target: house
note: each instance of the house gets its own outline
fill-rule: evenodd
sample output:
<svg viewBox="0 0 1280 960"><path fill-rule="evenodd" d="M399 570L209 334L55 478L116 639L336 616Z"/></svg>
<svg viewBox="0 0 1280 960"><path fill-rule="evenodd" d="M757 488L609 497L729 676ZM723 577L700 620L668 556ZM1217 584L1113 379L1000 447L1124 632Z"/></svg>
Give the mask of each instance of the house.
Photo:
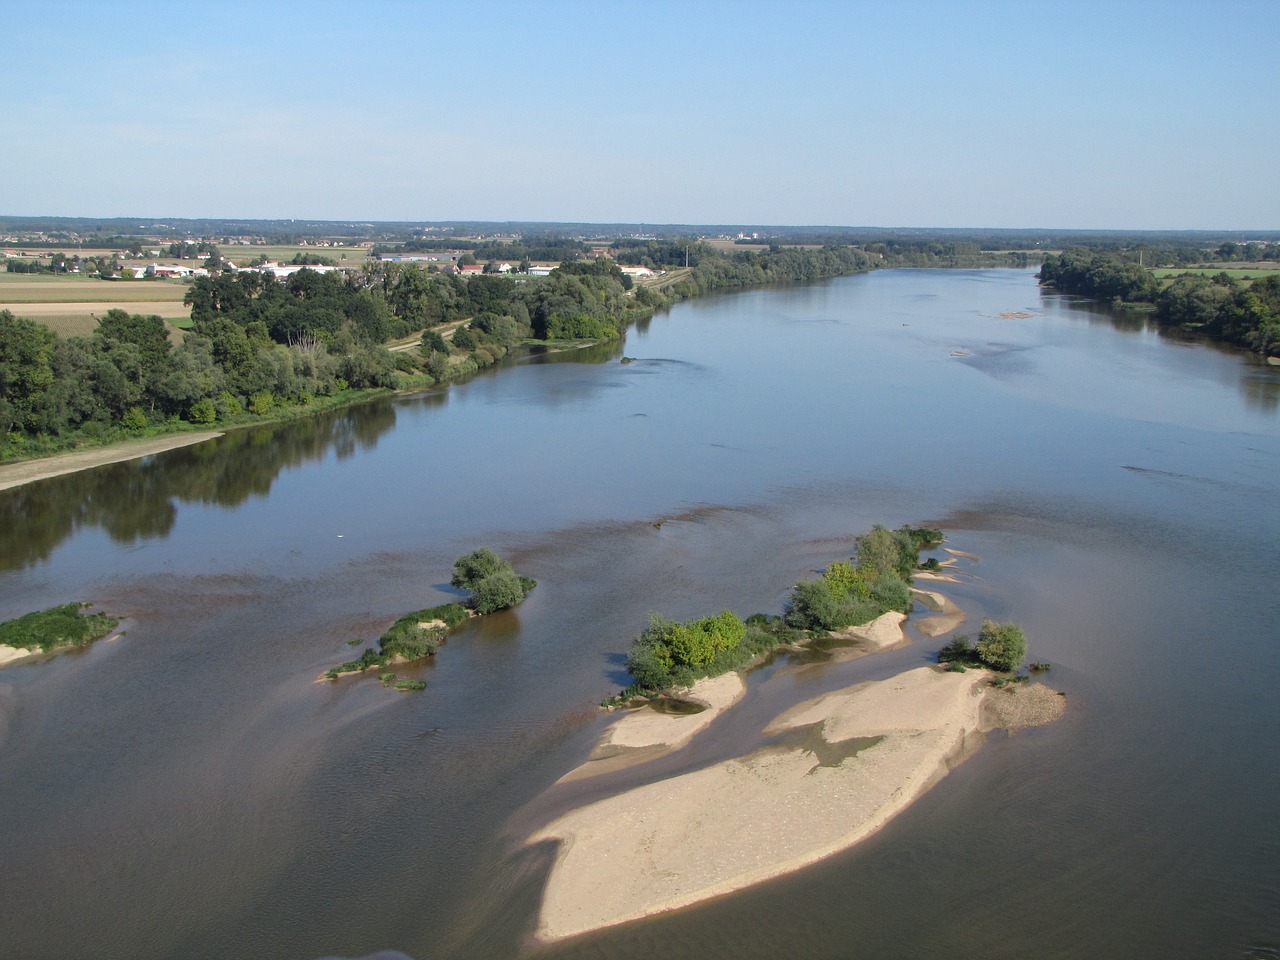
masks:
<svg viewBox="0 0 1280 960"><path fill-rule="evenodd" d="M464 275L482 274L484 270L484 266L480 264L468 264L460 267L459 272Z"/></svg>

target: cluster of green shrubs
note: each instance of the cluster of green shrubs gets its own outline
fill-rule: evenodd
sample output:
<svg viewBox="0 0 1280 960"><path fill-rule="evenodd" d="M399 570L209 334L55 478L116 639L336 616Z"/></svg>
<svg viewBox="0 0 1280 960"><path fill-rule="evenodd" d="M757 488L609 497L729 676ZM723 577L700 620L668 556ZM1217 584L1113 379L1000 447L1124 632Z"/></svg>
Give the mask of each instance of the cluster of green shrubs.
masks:
<svg viewBox="0 0 1280 960"><path fill-rule="evenodd" d="M744 620L726 609L719 614L680 622L674 621L657 614L651 615L649 625L633 643L626 665L634 680L619 696L621 700L678 686L688 686L698 679L744 668L757 658L781 645L800 639L804 634L791 627L781 618L757 613Z"/></svg>
<svg viewBox="0 0 1280 960"><path fill-rule="evenodd" d="M46 652L65 646L83 646L108 634L118 625L118 620L103 613L84 615L81 604L73 602L41 611L33 612L0 624L0 645Z"/></svg>
<svg viewBox="0 0 1280 960"><path fill-rule="evenodd" d="M687 686L698 679L746 667L757 658L779 646L871 620L889 610L909 610L912 600L910 590L911 574L918 564L920 551L940 544L943 538L941 530L905 526L894 531L878 526L856 540L856 556L850 561L835 561L819 578L798 584L793 590L783 618L754 613L744 621L731 611L679 623L654 613L647 628L634 640L626 664L634 682L608 704L678 686Z"/></svg>
<svg viewBox="0 0 1280 960"><path fill-rule="evenodd" d="M469 618L473 613L484 614L515 606L536 586L535 580L514 573L510 564L486 548L480 548L455 560L451 585L470 592L468 604L454 602L406 613L390 626L379 639L377 648L366 648L361 655L327 671L324 677L336 680L341 674L362 672L372 668L385 668L390 662L416 660L435 655L449 631ZM420 689L396 683L397 689ZM354 645L361 641L348 641Z"/></svg>
<svg viewBox="0 0 1280 960"><path fill-rule="evenodd" d="M1003 672L1013 672L1021 664L1026 654L1026 642L1024 633L1020 626L1012 623L1001 624L984 619L976 645L971 646L969 637L961 635L955 638L939 652L939 662L948 665L948 669L963 672L967 667L987 668ZM1047 669L1048 665L1038 663L1033 666L1038 669Z"/></svg>
<svg viewBox="0 0 1280 960"><path fill-rule="evenodd" d="M517 605L537 585L534 580L515 573L508 562L501 559L485 547L456 559L450 585L470 592L470 607L481 615Z"/></svg>
<svg viewBox="0 0 1280 960"><path fill-rule="evenodd" d="M466 607L456 602L411 612L398 619L380 638L376 649L372 647L365 649L357 659L350 660L326 672L326 678L335 679L342 674L360 672L377 667L384 667L394 660L415 660L434 655L443 641L448 630L466 620L470 614Z"/></svg>
<svg viewBox="0 0 1280 960"><path fill-rule="evenodd" d="M868 622L891 610L909 611L913 601L910 589L912 571L918 566L920 550L935 546L942 541L942 532L936 529L903 527L892 531L878 525L868 533L856 539L856 554L850 560L833 562L819 578L797 584L790 598L785 617L789 626L808 631L832 631Z"/></svg>

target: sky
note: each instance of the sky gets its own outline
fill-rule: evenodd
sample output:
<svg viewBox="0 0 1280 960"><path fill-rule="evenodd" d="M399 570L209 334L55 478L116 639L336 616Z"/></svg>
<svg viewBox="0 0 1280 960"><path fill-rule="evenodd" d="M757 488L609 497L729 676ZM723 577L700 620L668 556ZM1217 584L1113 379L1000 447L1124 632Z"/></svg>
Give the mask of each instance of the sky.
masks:
<svg viewBox="0 0 1280 960"><path fill-rule="evenodd" d="M636 2L331 0L195 3L66 0L7 6L0 35L0 214L39 216L448 220L1097 229L1280 230L1280 55L1280 0L1072 0L819 0Z"/></svg>

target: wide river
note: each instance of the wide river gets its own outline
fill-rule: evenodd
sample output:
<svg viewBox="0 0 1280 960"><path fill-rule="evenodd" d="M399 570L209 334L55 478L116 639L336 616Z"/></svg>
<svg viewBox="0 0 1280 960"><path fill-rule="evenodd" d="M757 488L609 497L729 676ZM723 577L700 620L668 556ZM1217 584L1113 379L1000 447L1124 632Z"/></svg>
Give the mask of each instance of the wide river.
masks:
<svg viewBox="0 0 1280 960"><path fill-rule="evenodd" d="M696 958L1277 958L1280 950L1280 371L1244 354L1178 342L1084 302L1040 292L1030 271L900 271L703 298L654 317L615 349L526 359L436 395L391 400L0 492L0 619L81 598L127 618L125 636L76 654L0 670L0 958L312 958L394 949L418 959L522 957L681 960ZM683 618L722 610L778 613L791 584L852 551L852 538L876 523L941 525L952 547L980 557L951 595L970 616L1017 620L1069 705L1061 723L998 736L874 838L813 868L703 905L541 948L528 941L551 851L521 847L540 793L587 755L607 720L594 706L623 683L622 656L652 610ZM486 544L540 582L523 606L454 634L433 661L400 672L427 681L423 693L394 693L370 677L312 682L405 611L446 600L452 558ZM779 662L754 674L742 715L930 662L939 644L919 637L898 651L815 667Z"/></svg>

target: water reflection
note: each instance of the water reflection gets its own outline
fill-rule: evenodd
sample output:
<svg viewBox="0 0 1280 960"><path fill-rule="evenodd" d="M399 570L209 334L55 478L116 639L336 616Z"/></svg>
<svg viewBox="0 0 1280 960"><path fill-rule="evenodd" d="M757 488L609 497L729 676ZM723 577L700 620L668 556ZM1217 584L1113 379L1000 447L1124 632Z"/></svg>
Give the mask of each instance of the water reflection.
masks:
<svg viewBox="0 0 1280 960"><path fill-rule="evenodd" d="M233 432L214 440L138 460L113 464L28 484L0 493L0 528L8 532L0 541L0 569L19 569L44 561L63 540L82 528L99 527L117 544L169 536L176 520L179 502L235 507L251 497L266 497L281 470L321 458L331 451L340 460L371 449L396 424L396 407L389 401L377 401L338 412Z"/></svg>
<svg viewBox="0 0 1280 960"><path fill-rule="evenodd" d="M1096 301L1054 293L1040 288L1041 305L1046 312L1064 315L1069 319L1095 326L1108 326L1118 331L1134 334L1153 334L1165 340L1195 348L1197 352L1213 351L1238 369L1238 389L1249 408L1262 413L1275 413L1280 407L1280 378L1264 359L1235 346L1206 340L1176 329L1160 326L1149 312L1114 305L1104 301Z"/></svg>

